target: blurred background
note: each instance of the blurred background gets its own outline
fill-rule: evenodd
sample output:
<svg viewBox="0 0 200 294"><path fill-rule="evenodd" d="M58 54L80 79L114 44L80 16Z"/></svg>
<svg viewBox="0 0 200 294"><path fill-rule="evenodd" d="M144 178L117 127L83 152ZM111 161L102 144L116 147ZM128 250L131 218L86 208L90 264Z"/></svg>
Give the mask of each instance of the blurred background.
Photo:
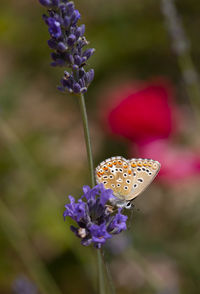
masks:
<svg viewBox="0 0 200 294"><path fill-rule="evenodd" d="M200 290L200 225L200 140L199 136L200 116L200 94L198 76L200 65L199 29L200 25L200 3L196 0L176 0L176 9L173 1L143 0L78 0L74 1L82 16L81 23L86 23L86 36L96 51L88 66L95 68L95 78L86 96L95 165L110 156L139 157L151 158L161 162L162 168L154 182L134 203L133 217L129 224L129 231L107 243L105 255L109 262L117 293L164 294L174 294L183 293L198 294ZM96 293L95 265L96 261L95 249L81 246L78 240L69 229L69 220L65 224L62 216L69 194L77 197L81 196L83 184L90 184L82 126L77 97L58 92L56 88L64 70L50 67L50 50L47 46L48 35L47 28L42 19L43 7L36 1L1 0L0 21L0 187L0 293L41 293L42 285L53 294L68 293ZM27 292L23 292L20 287L28 288Z"/></svg>

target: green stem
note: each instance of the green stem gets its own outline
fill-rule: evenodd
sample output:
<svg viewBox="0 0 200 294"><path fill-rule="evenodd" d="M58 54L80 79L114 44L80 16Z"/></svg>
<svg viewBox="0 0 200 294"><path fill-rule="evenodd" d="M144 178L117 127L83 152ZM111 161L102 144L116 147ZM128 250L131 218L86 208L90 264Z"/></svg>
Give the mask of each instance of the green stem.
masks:
<svg viewBox="0 0 200 294"><path fill-rule="evenodd" d="M106 270L108 282L109 288L111 294L115 294L115 289L112 278L109 266L105 258L104 252L102 248L101 253L102 259L104 263L104 266Z"/></svg>
<svg viewBox="0 0 200 294"><path fill-rule="evenodd" d="M86 146L88 161L90 174L91 182L92 186L96 185L95 184L94 170L92 153L90 135L89 130L88 121L85 103L84 95L82 94L80 94L79 100L81 113L84 131L85 142ZM103 263L101 255L100 250L97 249L98 272L98 280L99 294L105 294L105 287L104 276Z"/></svg>
<svg viewBox="0 0 200 294"><path fill-rule="evenodd" d="M61 294L61 293L51 276L46 269L43 263L40 259L36 251L31 245L31 241L27 238L25 233L23 229L17 224L17 220L10 211L4 203L0 197L0 225L12 246L20 257L25 267L29 273L31 277L36 284L41 294Z"/></svg>
<svg viewBox="0 0 200 294"><path fill-rule="evenodd" d="M98 282L99 292L101 294L105 294L105 284L104 277L103 264L103 260L101 255L101 251L97 249L98 266L98 270L99 278Z"/></svg>
<svg viewBox="0 0 200 294"><path fill-rule="evenodd" d="M89 129L88 125L88 121L86 109L85 103L84 96L85 95L81 94L79 99L80 107L82 118L83 126L84 130L84 134L86 147L88 160L89 168L90 175L91 181L92 186L96 185L95 184L94 169L92 153L91 144Z"/></svg>

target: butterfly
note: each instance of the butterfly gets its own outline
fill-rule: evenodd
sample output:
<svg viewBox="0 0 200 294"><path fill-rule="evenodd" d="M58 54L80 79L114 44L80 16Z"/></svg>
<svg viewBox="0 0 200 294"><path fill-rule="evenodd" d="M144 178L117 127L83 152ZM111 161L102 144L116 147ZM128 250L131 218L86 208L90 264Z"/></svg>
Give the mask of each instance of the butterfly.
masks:
<svg viewBox="0 0 200 294"><path fill-rule="evenodd" d="M133 158L128 160L120 156L116 156L107 159L99 164L96 168L95 175L96 173L96 180L98 184L102 183L106 189L112 189L115 197L116 195L116 200L112 201L112 204L120 207L131 208L131 201L145 190L157 175L159 171L161 166L159 162L151 159L140 159Z"/></svg>

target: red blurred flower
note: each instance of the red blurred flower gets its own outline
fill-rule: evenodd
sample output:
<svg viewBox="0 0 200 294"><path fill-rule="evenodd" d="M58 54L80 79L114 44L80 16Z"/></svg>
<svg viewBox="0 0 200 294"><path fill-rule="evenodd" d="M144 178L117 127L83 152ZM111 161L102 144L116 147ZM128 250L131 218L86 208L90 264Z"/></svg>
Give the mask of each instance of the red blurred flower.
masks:
<svg viewBox="0 0 200 294"><path fill-rule="evenodd" d="M148 84L140 83L137 85L130 85L120 86L106 94L106 106L104 100L103 111L103 122L109 129L113 133L134 141L138 142L151 140L157 138L167 138L177 127L175 121L175 117L174 113L177 112L173 102L173 92L169 83L163 80L161 81L153 82Z"/></svg>
<svg viewBox="0 0 200 294"><path fill-rule="evenodd" d="M157 160L161 163L161 169L158 175L158 177L166 183L166 182L174 185L184 180L185 181L189 180L195 176L199 176L200 172L200 152L186 148L170 143L169 140L155 140L150 143L144 144L140 144L136 147L138 148L137 156L144 158L151 158ZM136 156L135 148L134 144L131 149L131 156Z"/></svg>

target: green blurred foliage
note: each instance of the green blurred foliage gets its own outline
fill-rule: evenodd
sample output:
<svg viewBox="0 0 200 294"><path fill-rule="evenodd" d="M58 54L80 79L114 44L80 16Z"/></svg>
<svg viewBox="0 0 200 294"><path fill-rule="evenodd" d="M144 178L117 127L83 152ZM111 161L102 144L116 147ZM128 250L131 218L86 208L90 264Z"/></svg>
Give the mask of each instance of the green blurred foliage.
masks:
<svg viewBox="0 0 200 294"><path fill-rule="evenodd" d="M11 211L17 221L16 225L25 229L33 247L38 253L64 293L94 293L96 288L95 275L95 251L90 248L82 248L77 238L70 232L69 223L64 223L62 216L68 195L81 196L81 186L89 183L89 178L80 115L76 97L59 93L56 89L63 70L50 68L50 51L47 46L48 32L41 18L44 9L35 1L1 0L0 21L0 57L1 61L0 76L0 179L1 199ZM82 22L86 22L86 34L91 46L96 48L96 54L91 58L90 66L95 68L95 79L90 88L86 98L93 144L93 151L96 165L100 160L115 154L127 155L127 144L105 136L97 118L99 101L106 86L117 79L147 79L157 76L165 76L172 80L176 88L178 104L188 104L175 54L171 50L170 40L164 27L159 1L151 0L109 0L83 0L76 1L82 15ZM108 250L107 254L118 293L141 293L183 293L198 294L200 287L200 272L199 263L200 253L199 214L200 208L198 187L189 187L184 194L155 185L136 201L136 208L131 228L128 232L130 242L126 252L114 255ZM11 283L22 272L29 276L28 272L20 258L10 243L5 232L6 223L0 223L0 293L11 293ZM200 6L197 0L177 1L177 7L181 15L192 46L192 54L197 70L200 66L200 49L198 41L200 20ZM190 141L190 136L185 139Z"/></svg>

